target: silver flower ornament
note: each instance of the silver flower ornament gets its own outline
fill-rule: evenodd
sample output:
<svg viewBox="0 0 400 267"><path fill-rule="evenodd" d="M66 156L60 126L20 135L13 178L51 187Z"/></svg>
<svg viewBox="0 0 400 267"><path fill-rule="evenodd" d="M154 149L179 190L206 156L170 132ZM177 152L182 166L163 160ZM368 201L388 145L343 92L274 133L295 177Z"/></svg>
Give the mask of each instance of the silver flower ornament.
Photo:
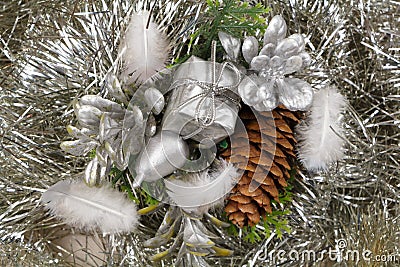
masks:
<svg viewBox="0 0 400 267"><path fill-rule="evenodd" d="M310 85L306 82L297 78L285 77L288 75L300 70L309 64L310 60L310 55L305 51L305 43L303 37L299 34L293 34L285 39L287 27L281 15L273 17L264 35L264 46L258 54L259 47L257 39L251 36L246 38L243 43L242 50L243 56L250 66L250 70L255 72L258 75L251 75L247 78L243 80L238 89L240 95L245 103L260 111L269 111L281 104L285 105L289 110L306 110L311 104L313 95L313 91Z"/></svg>

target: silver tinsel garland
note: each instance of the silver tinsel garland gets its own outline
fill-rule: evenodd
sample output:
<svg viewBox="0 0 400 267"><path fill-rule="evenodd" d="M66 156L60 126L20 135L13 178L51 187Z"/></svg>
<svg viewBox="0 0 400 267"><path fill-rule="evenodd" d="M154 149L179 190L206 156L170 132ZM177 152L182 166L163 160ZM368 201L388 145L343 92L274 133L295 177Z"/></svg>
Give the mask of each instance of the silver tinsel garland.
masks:
<svg viewBox="0 0 400 267"><path fill-rule="evenodd" d="M145 266L153 265L149 258L155 251L143 248L143 242L153 236L162 218L157 212L148 217L136 234L123 236L83 236L47 216L38 203L41 194L48 186L82 171L85 161L66 154L59 149L60 141L69 140L65 127L74 120L71 102L82 95L89 93L105 95L104 80L105 74L113 70L118 62L114 51L131 12L144 6L155 9L156 19L174 38L173 58L180 55L183 43L193 31L205 5L203 1L92 0L88 1L12 1L1 3L0 18L0 139L0 262L2 266L29 264L40 266L58 265L68 261L76 264ZM307 251L320 252L346 245L347 250L361 251L370 250L375 255L394 255L397 259L388 263L359 261L359 266L395 266L400 264L400 178L400 114L400 1L345 1L292 0L288 1L265 1L265 5L272 8L267 17L283 14L290 31L303 33L307 37L306 46L312 57L311 67L302 74L304 79L317 88L329 83L334 83L348 99L352 108L345 116L346 128L346 157L327 173L299 173L301 178L294 183L294 198L289 219L292 232L277 240L274 233L260 244L253 245L220 231L226 246L236 252L230 258L210 258L209 263L213 266L308 266L314 261L292 259L280 260L265 255L275 250L296 251L300 254ZM355 266L356 262L348 259L326 257L315 266ZM60 243L63 238L74 240L85 253L74 252L66 261L67 254L72 254Z"/></svg>

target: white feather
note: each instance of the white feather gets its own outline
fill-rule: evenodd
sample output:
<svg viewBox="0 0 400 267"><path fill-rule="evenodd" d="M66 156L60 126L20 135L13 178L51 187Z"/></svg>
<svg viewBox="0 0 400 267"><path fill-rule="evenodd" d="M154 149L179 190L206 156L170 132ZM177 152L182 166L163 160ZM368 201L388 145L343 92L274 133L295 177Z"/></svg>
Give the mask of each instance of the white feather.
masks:
<svg viewBox="0 0 400 267"><path fill-rule="evenodd" d="M210 173L206 171L198 173L190 173L183 177L184 180L165 180L165 184L167 189L168 194L173 202L178 206L187 210L193 210L199 213L205 213L212 207L217 205L223 202L224 198L231 190L240 177L238 171L232 164L222 161L221 166L214 172Z"/></svg>
<svg viewBox="0 0 400 267"><path fill-rule="evenodd" d="M48 189L42 196L41 201L52 214L61 219L66 223L74 227L89 231L98 229L105 233L112 233L129 232L135 229L138 222L138 217L135 204L127 199L122 193L107 186L99 188L89 187L82 181L60 181Z"/></svg>
<svg viewBox="0 0 400 267"><path fill-rule="evenodd" d="M342 145L343 147L343 140L340 136L344 132L339 123L341 115L347 105L345 97L338 92L336 88L332 87L325 87L316 93L310 110L311 114L305 123L298 126L299 139L298 150L299 158L305 167L309 170L315 171L327 169L329 164L341 159L343 156Z"/></svg>
<svg viewBox="0 0 400 267"><path fill-rule="evenodd" d="M124 37L120 46L120 53L122 54L123 66L121 77L128 85L136 81L143 82L164 68L169 56L170 46L165 34L159 30L158 25L152 21L149 11L141 11L143 12L133 14Z"/></svg>

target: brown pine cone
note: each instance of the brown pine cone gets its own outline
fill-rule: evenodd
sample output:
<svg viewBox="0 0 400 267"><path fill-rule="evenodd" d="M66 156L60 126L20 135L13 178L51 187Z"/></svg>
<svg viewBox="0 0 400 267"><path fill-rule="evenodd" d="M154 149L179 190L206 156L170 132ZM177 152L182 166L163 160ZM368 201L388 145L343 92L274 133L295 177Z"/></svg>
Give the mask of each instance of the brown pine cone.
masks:
<svg viewBox="0 0 400 267"><path fill-rule="evenodd" d="M244 105L239 114L239 116L244 125L245 129L237 129L230 139L230 145L220 156L235 164L240 169L244 171L243 175L236 186L232 190L231 194L228 198L227 204L225 210L228 216L229 220L240 227L256 225L265 214L272 212L271 200L279 201L278 195L281 189L287 186L286 180L290 178L289 170L296 156L294 152L294 146L296 142L293 132L294 127L299 121L298 114L288 110L281 105L271 112L258 112L254 113L248 106Z"/></svg>

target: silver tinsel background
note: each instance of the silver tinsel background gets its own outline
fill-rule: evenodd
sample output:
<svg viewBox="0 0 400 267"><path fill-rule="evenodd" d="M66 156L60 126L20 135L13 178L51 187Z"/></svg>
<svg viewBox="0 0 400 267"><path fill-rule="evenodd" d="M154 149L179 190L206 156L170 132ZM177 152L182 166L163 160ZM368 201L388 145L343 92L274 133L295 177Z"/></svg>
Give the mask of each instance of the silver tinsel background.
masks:
<svg viewBox="0 0 400 267"><path fill-rule="evenodd" d="M138 234L123 236L96 236L84 237L46 215L38 203L41 194L48 186L82 171L86 160L69 156L59 149L60 142L69 138L65 127L74 121L71 102L86 93L105 93L104 75L115 68L117 45L132 10L155 5L156 20L168 30L176 48L172 53L175 58L181 53L181 45L195 28L205 6L205 1L173 0L162 1L130 0L57 0L53 1L35 0L8 0L0 2L0 266L49 266L66 264L67 251L58 242L63 238L78 238L83 251L94 245L103 248L103 257L96 259L78 251L72 255L76 265L86 260L86 264L116 266L147 266L152 264L147 258L156 251L142 248L142 242L153 235L161 219L160 215L154 214L140 226ZM358 266L400 266L400 16L400 1L334 0L330 1L310 0L286 1L263 1L271 10L267 15L283 14L291 32L300 32L307 36L307 48L313 59L311 67L302 75L317 88L329 82L336 85L348 99L352 109L345 115L346 139L346 158L324 174L299 173L302 178L295 182L295 193L289 221L292 231L281 239L274 237L255 245L247 244L239 238L224 236L226 245L235 250L235 255L227 259L209 259L210 266L276 266L262 261L265 251L295 249L300 253L306 250L321 251L336 247L339 239L347 241L347 248L361 251L368 249L375 255L397 255L397 262L360 262ZM353 261L325 259L321 262L291 261L281 262L279 266L356 266Z"/></svg>

